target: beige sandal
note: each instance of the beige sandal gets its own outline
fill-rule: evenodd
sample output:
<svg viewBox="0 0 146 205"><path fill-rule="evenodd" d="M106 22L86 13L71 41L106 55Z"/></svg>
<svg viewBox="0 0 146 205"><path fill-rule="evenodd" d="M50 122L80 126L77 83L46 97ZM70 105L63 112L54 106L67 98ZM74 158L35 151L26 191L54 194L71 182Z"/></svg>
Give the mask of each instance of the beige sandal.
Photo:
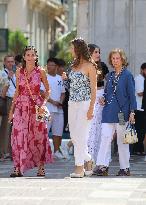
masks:
<svg viewBox="0 0 146 205"><path fill-rule="evenodd" d="M83 178L84 176L84 172L80 172L82 173L71 173L70 176L72 178Z"/></svg>

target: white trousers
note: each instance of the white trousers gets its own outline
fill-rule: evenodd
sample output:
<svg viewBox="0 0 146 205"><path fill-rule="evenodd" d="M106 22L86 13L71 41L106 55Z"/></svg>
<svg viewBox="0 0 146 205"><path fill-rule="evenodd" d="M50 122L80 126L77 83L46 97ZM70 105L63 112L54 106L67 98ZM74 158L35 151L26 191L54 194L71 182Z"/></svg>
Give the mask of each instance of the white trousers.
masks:
<svg viewBox="0 0 146 205"><path fill-rule="evenodd" d="M130 157L129 146L128 144L123 144L123 138L126 128L127 123L123 126L124 125L119 125L119 123L102 123L101 137L101 141L100 148L98 153L96 165L100 165L109 166L110 160L108 156L111 148L111 144L114 132L116 131L117 133L117 140L119 156L120 169L125 169L130 167L129 162Z"/></svg>
<svg viewBox="0 0 146 205"><path fill-rule="evenodd" d="M91 160L91 156L88 152L88 142L90 126L91 120L87 120L87 112L89 108L90 102L91 101L87 101L75 102L69 101L68 116L69 127L71 139L74 145L74 149L75 165L78 166L83 166L85 161L89 161Z"/></svg>
<svg viewBox="0 0 146 205"><path fill-rule="evenodd" d="M102 118L102 114L103 106L102 107L99 103L99 99L103 96L104 92L104 89L99 89L101 90L97 90L96 97L96 101L94 107L94 116L92 120L91 121L91 125L89 133L88 146L88 151L90 155L91 153L92 160L96 163L98 153L101 141L101 127L102 123L101 122Z"/></svg>

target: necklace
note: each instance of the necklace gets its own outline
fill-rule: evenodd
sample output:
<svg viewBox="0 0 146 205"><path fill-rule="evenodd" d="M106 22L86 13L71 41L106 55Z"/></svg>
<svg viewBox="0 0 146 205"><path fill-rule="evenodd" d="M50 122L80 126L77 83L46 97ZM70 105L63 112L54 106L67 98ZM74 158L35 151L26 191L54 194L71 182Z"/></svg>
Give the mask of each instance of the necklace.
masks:
<svg viewBox="0 0 146 205"><path fill-rule="evenodd" d="M109 84L112 80L112 86L113 94L110 100L107 100L106 98L106 103L109 104L111 104L116 94L117 86L122 73L125 68L123 67L118 75L114 75L113 77L114 72L112 72L110 77L107 83L108 86L108 82ZM105 92L105 98L107 96L107 92Z"/></svg>

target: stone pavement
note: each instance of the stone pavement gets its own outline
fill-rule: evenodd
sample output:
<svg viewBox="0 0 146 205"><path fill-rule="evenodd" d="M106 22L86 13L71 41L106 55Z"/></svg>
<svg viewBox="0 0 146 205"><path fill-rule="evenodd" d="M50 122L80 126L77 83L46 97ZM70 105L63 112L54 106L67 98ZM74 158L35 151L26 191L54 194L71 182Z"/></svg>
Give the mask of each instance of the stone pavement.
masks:
<svg viewBox="0 0 146 205"><path fill-rule="evenodd" d="M69 160L58 160L51 164L46 166L46 177L44 178L36 177L37 170L35 169L27 172L24 177L20 178L9 178L9 175L12 169L12 162L8 161L0 162L0 205L146 205L146 162L144 162L144 157L135 156L131 158L131 170L132 176L128 177L115 177L115 175L119 169L118 165L118 161L117 157L114 157L110 168L110 177L99 177L93 176L89 178L86 177L82 179L71 179L67 176L73 171L73 167L74 163L73 157Z"/></svg>

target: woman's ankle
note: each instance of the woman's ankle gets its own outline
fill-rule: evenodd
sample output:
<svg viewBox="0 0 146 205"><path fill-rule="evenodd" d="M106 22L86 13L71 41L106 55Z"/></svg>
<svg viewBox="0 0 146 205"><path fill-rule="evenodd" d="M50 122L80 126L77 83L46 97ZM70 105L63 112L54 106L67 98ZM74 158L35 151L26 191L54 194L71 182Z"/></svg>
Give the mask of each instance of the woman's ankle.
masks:
<svg viewBox="0 0 146 205"><path fill-rule="evenodd" d="M85 167L86 171L91 171L93 168L93 161L91 160L87 162L86 163L86 169Z"/></svg>
<svg viewBox="0 0 146 205"><path fill-rule="evenodd" d="M84 166L76 166L75 169L75 173L79 174L84 172Z"/></svg>

